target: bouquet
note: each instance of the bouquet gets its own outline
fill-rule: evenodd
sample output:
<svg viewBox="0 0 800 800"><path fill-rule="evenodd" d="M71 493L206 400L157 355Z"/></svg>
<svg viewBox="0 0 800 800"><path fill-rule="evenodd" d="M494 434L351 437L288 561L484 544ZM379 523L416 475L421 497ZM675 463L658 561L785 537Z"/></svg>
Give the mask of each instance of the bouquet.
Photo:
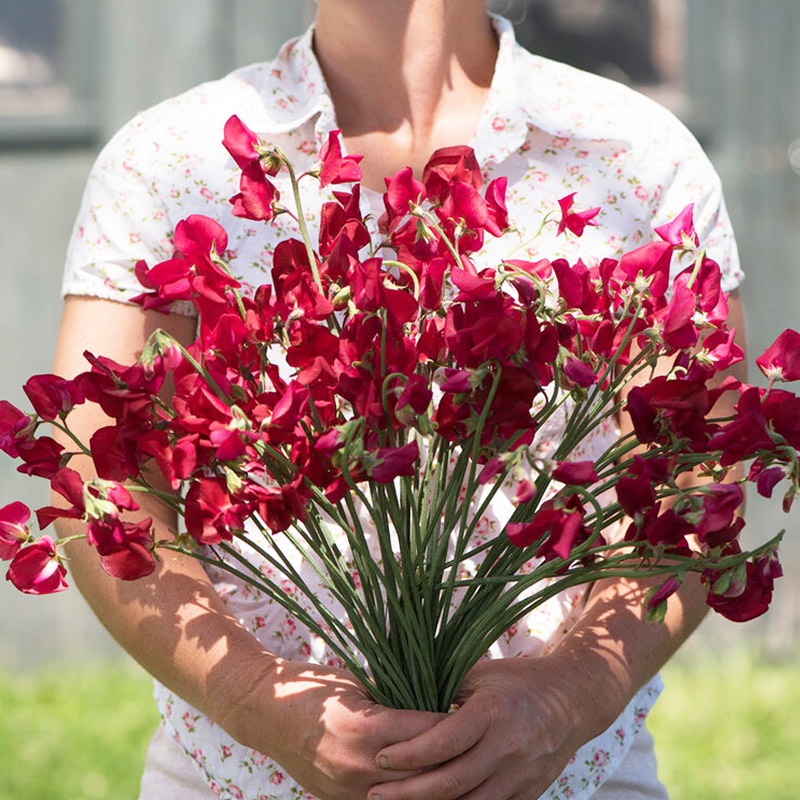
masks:
<svg viewBox="0 0 800 800"><path fill-rule="evenodd" d="M508 259L478 271L473 259L486 238L510 233L504 177L485 186L474 155L466 146L438 150L418 180L408 167L387 180L380 243L373 242L360 209L359 157L343 155L336 130L324 145L316 168L297 177L289 160L232 116L222 141L241 170L240 192L231 199L234 215L267 222L284 213L293 217L303 238L282 240L275 249L271 283L248 292L226 266L227 233L215 219L191 215L175 227L173 257L153 266L137 263L141 306L168 312L175 302L191 302L199 318L197 338L188 348L157 330L135 364L124 365L87 351L88 369L74 379L36 375L24 385L34 413L0 403L0 446L26 474L45 478L64 502L35 511L40 530L59 518L79 519L106 572L132 581L153 572L160 549L173 549L233 574L284 607L324 641L378 702L397 707L446 711L468 671L508 627L561 591L608 577L657 578L646 599L648 614L656 621L689 572L700 573L710 606L731 620L748 620L766 611L780 567L776 553L780 534L748 552L740 547L742 485L749 480L766 497L784 482L786 508L799 489L800 398L774 384L800 378L800 335L788 329L756 362L770 381L766 390L718 375L743 358L729 327L719 268L704 252L692 225L692 206L657 231L658 240L601 263ZM30 509L15 501L0 510L0 557L10 561L7 576L21 591L40 595L65 589L64 541L30 533ZM581 235L601 209L580 209L570 194L542 220L538 235ZM301 180L353 185L322 206L320 231L311 239L297 189ZM149 519L130 520L139 492L154 494L185 522L185 528L157 536ZM111 421L83 443L70 430L69 412L83 402L97 403ZM581 443L627 415L633 432L609 437L600 456L581 458ZM548 453L536 447L536 433L554 419L564 419L563 435ZM299 564L309 566L345 613L337 614L306 582ZM270 178L288 172L295 203L287 208ZM487 510L500 504L505 515L491 534L477 526ZM69 464L75 456L91 456L97 477L85 478ZM714 416L715 402L729 392L737 399L731 417ZM286 578L304 595L313 613L282 586ZM166 400L160 391L170 375L175 392ZM60 443L42 432L49 424L60 430Z"/></svg>

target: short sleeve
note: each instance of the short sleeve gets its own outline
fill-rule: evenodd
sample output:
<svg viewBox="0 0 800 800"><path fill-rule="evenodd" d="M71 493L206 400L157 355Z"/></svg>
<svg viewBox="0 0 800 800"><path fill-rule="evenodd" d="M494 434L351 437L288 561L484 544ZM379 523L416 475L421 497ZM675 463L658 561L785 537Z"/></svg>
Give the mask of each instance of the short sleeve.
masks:
<svg viewBox="0 0 800 800"><path fill-rule="evenodd" d="M666 169L653 211L655 225L661 225L673 219L690 203L694 203L694 224L701 246L705 249L708 256L719 264L722 275L722 287L727 293L738 287L744 278L735 237L725 202L720 178L701 146L690 132L668 112L664 111L666 118L662 131L669 132L659 144L667 156L665 160Z"/></svg>
<svg viewBox="0 0 800 800"><path fill-rule="evenodd" d="M63 295L82 295L127 302L144 290L135 275L135 264L144 259L150 267L172 256L171 224L159 191L159 184L147 165L155 163L160 144L150 134L141 114L120 130L101 151L90 173L68 249L62 287ZM175 307L178 312L189 310Z"/></svg>

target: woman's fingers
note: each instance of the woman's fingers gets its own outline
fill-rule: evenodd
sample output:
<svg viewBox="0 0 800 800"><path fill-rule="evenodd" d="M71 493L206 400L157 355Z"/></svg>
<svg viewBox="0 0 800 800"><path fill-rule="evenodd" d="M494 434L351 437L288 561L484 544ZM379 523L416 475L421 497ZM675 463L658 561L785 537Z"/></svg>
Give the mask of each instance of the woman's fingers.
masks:
<svg viewBox="0 0 800 800"><path fill-rule="evenodd" d="M451 714L446 715L432 727L405 741L400 741L379 751L375 760L379 768L394 770L425 769L451 760L468 750L482 738L487 728L487 718L468 705Z"/></svg>

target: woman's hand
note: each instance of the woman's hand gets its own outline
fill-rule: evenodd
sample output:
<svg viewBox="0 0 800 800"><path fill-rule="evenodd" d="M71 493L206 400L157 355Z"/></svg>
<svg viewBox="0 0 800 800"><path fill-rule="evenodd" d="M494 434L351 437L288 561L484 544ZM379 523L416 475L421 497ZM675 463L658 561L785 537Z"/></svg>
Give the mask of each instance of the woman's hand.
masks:
<svg viewBox="0 0 800 800"><path fill-rule="evenodd" d="M266 667L262 678L219 720L223 727L242 743L263 751L276 761L303 787L323 800L364 800L370 786L419 774L419 769L386 770L376 766L376 754L384 747L417 737L447 715L424 712L395 710L376 704L352 675L345 670L277 659Z"/></svg>
<svg viewBox="0 0 800 800"><path fill-rule="evenodd" d="M479 662L467 676L457 698L458 708L429 730L409 741L385 748L379 753L377 763L391 770L427 770L416 776L373 786L369 795L370 800L452 800L536 800L556 778L578 748L603 730L604 726L593 718L571 664L555 655L538 658L519 658Z"/></svg>

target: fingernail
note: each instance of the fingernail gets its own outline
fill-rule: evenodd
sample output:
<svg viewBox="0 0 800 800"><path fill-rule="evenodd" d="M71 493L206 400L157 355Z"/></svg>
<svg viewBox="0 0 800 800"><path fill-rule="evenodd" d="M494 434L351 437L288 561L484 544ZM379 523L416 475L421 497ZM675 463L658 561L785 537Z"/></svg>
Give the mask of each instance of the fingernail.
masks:
<svg viewBox="0 0 800 800"><path fill-rule="evenodd" d="M381 799L380 795L376 794L374 794L369 796L368 800L381 800Z"/></svg>
<svg viewBox="0 0 800 800"><path fill-rule="evenodd" d="M379 755L377 760L378 767L382 769L386 769L390 768L390 763L388 758L384 755ZM377 795L372 795L370 800L380 800L380 797Z"/></svg>

